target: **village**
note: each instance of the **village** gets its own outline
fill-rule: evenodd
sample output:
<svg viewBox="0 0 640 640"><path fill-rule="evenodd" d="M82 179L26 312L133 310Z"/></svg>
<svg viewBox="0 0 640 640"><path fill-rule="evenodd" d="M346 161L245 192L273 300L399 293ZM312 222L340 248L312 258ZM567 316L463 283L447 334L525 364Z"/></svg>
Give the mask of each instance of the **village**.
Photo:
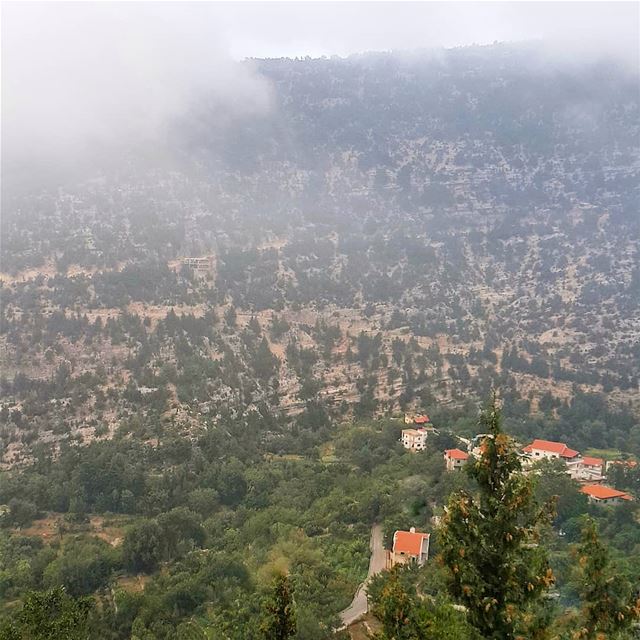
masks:
<svg viewBox="0 0 640 640"><path fill-rule="evenodd" d="M559 461L565 465L567 475L580 485L580 492L586 496L590 505L615 506L635 499L631 494L606 485L608 472L617 466L623 465L630 469L636 468L636 460L611 460L582 454L565 443L535 438L529 445L517 445L523 471L527 474L539 472L536 465L541 461ZM371 558L368 576L357 592L351 605L340 614L345 628L356 621L367 612L366 587L373 576L383 570L405 565L422 566L429 560L431 533L418 530L413 526L406 530L395 530L388 549L384 547L379 525L373 525L371 540ZM418 455L426 450L429 438L444 432L460 441L460 448L446 449L443 453L445 473L459 473L469 461L480 458L482 443L490 434L478 434L471 438L466 438L446 430L436 428L426 413L404 415L405 428L401 432L400 442L407 451ZM438 525L441 517L435 514L431 519L434 526Z"/></svg>
<svg viewBox="0 0 640 640"><path fill-rule="evenodd" d="M527 473L535 472L534 464L542 460L561 460L566 466L568 476L581 485L580 491L587 496L590 504L605 505L617 505L634 499L631 494L606 485L607 472L616 465L625 465L630 468L635 468L638 463L634 460L609 460L583 455L563 442L537 439L520 449L523 471ZM427 561L429 554L429 540L430 534L418 531L413 527L408 531L396 531L393 537L393 547L386 552L386 567L390 568L398 564L414 562L421 566ZM408 428L402 430L401 442L404 448L415 453L426 450L429 436L440 434L426 414L411 415L406 413L404 421ZM446 472L460 472L469 459L480 458L482 442L489 434L479 434L470 439L455 436L467 450L457 448L444 450L443 454Z"/></svg>
<svg viewBox="0 0 640 640"><path fill-rule="evenodd" d="M535 463L544 460L558 460L564 463L569 477L579 483L581 493L586 495L590 504L605 505L617 505L634 499L632 495L607 485L607 472L617 465L624 465L634 469L638 463L633 460L611 460L585 455L563 443L540 439L534 439L531 443L520 448L523 469L525 473L535 472ZM429 542L430 534L417 531L413 527L408 531L395 531L392 549L387 551L386 566L390 568L398 564L414 562L421 566L428 560ZM403 447L409 451L417 453L426 450L428 437L439 433L426 414L406 415L404 419L407 428L402 430L401 441ZM479 434L470 439L455 436L466 449L454 448L445 450L443 454L446 472L459 472L470 459L480 458L482 442L489 435Z"/></svg>
<svg viewBox="0 0 640 640"><path fill-rule="evenodd" d="M638 462L613 460L606 463L603 459L584 456L562 442L553 442L549 440L536 440L522 449L523 467L525 473L531 471L534 464L540 460L562 460L567 466L567 474L582 485L580 491L586 495L590 504L607 505L614 505L633 500L633 496L625 491L620 491L604 484L607 470L617 464L624 464L634 468ZM393 547L386 552L386 568L389 569L397 565L412 562L422 566L429 558L429 542L430 534L418 531L412 526L409 531L396 531L393 536ZM425 450L427 435L436 431L427 425L426 421L421 421L422 426L417 429L402 429L402 441L404 448L413 451ZM448 472L460 471L469 460L480 456L480 447L472 444L472 450L468 452L458 449L447 449L444 453L445 467ZM427 416L418 416L422 419Z"/></svg>
<svg viewBox="0 0 640 640"><path fill-rule="evenodd" d="M541 439L534 439L531 443L519 448L524 472L533 472L535 463L542 460L560 460L565 464L567 474L581 485L581 492L587 495L591 503L604 504L616 504L634 499L631 495L606 485L607 472L616 465L625 465L634 469L638 463L633 460L611 460L585 455L563 443ZM404 448L414 453L425 450L429 435L439 433L426 414L412 415L406 414L405 424L413 426L402 430L401 442ZM448 449L443 452L446 471L460 471L467 460L480 457L482 441L489 435L479 434L470 439L451 434L460 441L466 450L459 448Z"/></svg>

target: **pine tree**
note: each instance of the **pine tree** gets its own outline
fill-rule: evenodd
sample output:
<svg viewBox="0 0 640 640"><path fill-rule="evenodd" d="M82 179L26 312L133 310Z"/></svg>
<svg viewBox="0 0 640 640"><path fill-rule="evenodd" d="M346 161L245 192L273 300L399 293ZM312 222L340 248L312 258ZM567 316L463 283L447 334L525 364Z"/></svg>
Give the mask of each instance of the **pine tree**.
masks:
<svg viewBox="0 0 640 640"><path fill-rule="evenodd" d="M629 583L616 573L610 563L607 549L600 540L596 524L592 518L588 518L583 530L578 552L584 622L577 637L591 640L626 638L632 625L640 618L640 599L634 598Z"/></svg>
<svg viewBox="0 0 640 640"><path fill-rule="evenodd" d="M545 552L538 545L540 530L550 519L552 510L550 503L538 508L534 500L532 480L522 473L520 460L511 439L501 430L501 416L494 397L488 409L480 415L481 432L491 434L483 441L481 457L467 465L467 471L479 487L475 497L464 491L451 495L440 533L442 559L448 570L450 595L466 608L469 622L485 639L512 640L523 630L527 637L534 637L534 608L554 580Z"/></svg>
<svg viewBox="0 0 640 640"><path fill-rule="evenodd" d="M265 640L286 640L291 637L296 633L297 627L292 593L289 579L285 574L280 574L274 580L270 596L265 603L263 607L264 613L264 618L261 627L262 634Z"/></svg>
<svg viewBox="0 0 640 640"><path fill-rule="evenodd" d="M270 349L267 339L264 336L262 340L259 344L254 359L254 369L257 376L267 382L277 371L279 362L276 356L274 356Z"/></svg>

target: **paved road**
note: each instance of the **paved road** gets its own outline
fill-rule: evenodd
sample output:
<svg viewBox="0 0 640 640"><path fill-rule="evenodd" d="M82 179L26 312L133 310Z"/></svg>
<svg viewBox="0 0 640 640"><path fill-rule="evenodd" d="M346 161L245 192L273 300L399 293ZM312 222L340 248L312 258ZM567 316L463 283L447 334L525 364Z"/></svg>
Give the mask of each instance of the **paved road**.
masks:
<svg viewBox="0 0 640 640"><path fill-rule="evenodd" d="M383 538L381 525L377 524L372 527L370 545L371 553L368 574L364 582L358 587L351 605L340 613L343 629L367 613L368 605L366 594L366 587L371 577L383 570L385 567L385 551L383 547Z"/></svg>

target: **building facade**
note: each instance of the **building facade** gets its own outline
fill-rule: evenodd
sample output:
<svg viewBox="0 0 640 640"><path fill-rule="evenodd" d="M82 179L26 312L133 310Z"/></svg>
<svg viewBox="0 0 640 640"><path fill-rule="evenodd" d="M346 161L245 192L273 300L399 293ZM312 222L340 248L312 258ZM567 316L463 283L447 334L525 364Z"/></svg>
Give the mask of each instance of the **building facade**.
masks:
<svg viewBox="0 0 640 640"><path fill-rule="evenodd" d="M416 531L413 526L409 531L403 531L399 530L394 533L392 550L387 552L386 568L391 568L399 564L404 564L415 563L421 566L428 560L430 534Z"/></svg>
<svg viewBox="0 0 640 640"><path fill-rule="evenodd" d="M527 455L531 462L535 462L544 459L560 459L566 462L575 460L579 457L579 452L570 448L564 443L557 442L538 439L535 439L532 443L523 448L523 452Z"/></svg>
<svg viewBox="0 0 640 640"><path fill-rule="evenodd" d="M457 448L444 451L444 456L445 464L447 471L453 471L461 469L468 460L469 458L469 454Z"/></svg>
<svg viewBox="0 0 640 640"><path fill-rule="evenodd" d="M413 451L423 451L426 447L427 435L427 431L423 429L404 429L402 432L402 436L401 440L404 448Z"/></svg>

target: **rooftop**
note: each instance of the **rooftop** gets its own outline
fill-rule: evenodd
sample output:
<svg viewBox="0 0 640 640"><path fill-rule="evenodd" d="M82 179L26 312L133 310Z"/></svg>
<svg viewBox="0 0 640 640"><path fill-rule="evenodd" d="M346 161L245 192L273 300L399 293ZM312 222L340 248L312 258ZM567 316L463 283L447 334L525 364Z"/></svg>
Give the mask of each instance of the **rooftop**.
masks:
<svg viewBox="0 0 640 640"><path fill-rule="evenodd" d="M627 493L613 488L601 485L586 485L581 488L581 492L591 497L602 500L618 498L626 500L632 500L631 496Z"/></svg>
<svg viewBox="0 0 640 640"><path fill-rule="evenodd" d="M397 531L394 533L393 544L393 549L394 553L402 553L410 555L419 556L422 551L422 545L424 540L429 538L431 534L413 531Z"/></svg>
<svg viewBox="0 0 640 640"><path fill-rule="evenodd" d="M467 460L470 456L465 452L457 448L445 450L445 455L451 459L458 460Z"/></svg>
<svg viewBox="0 0 640 640"><path fill-rule="evenodd" d="M523 451L528 453L534 450L539 450L551 453L556 453L565 458L571 458L576 457L579 453L578 451L571 449L564 443L557 442L538 439L536 439L530 444L523 448Z"/></svg>

